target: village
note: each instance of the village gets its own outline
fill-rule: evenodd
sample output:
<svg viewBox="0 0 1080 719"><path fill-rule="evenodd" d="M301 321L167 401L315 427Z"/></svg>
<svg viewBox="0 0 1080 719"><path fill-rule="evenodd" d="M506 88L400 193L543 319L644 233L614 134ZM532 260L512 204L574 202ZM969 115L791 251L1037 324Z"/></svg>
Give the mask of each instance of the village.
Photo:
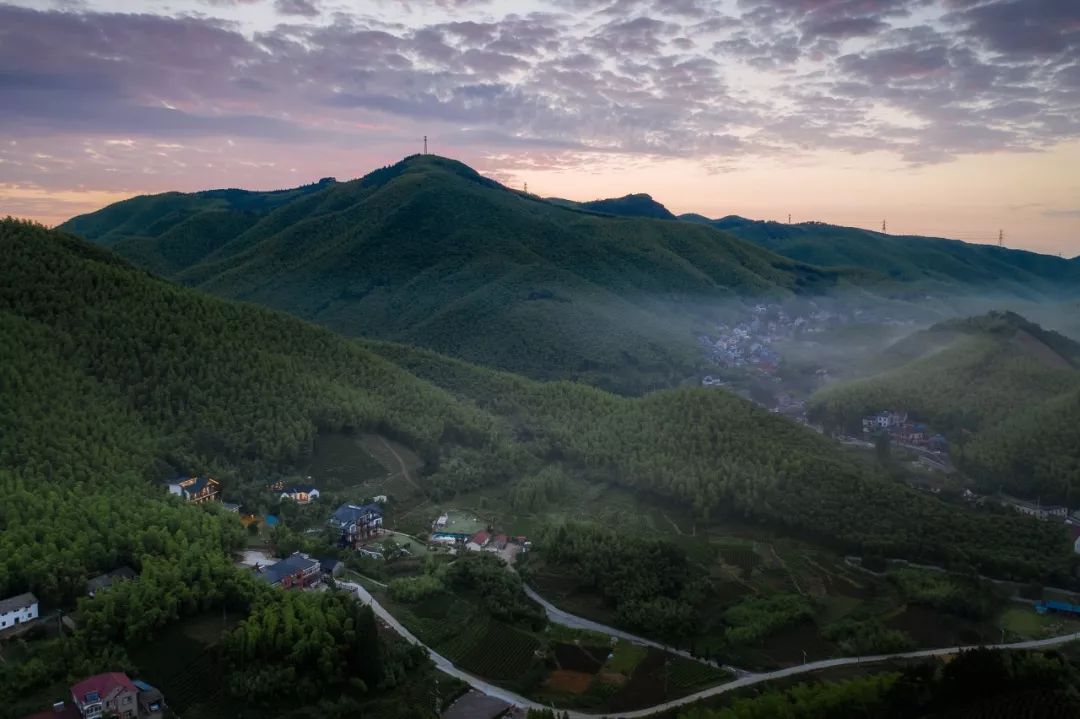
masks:
<svg viewBox="0 0 1080 719"><path fill-rule="evenodd" d="M292 506L308 520L302 534L322 551L300 549L283 554L259 534L252 533L253 542L237 561L258 580L282 591L324 591L335 586L377 588L386 586L357 570L375 567L401 567L428 557L448 563L462 553L480 553L498 557L509 566L533 546L529 538L481 519L472 511L431 506L425 510L428 530L410 535L396 531L386 522L395 505L388 495L375 495L358 502L322 503L336 492L320 490L315 484L277 481L266 486L278 514L286 515ZM109 715L131 719L156 719L167 716L166 696L154 685L137 676L117 671L87 676L69 687L70 701L58 701L50 710L24 718L95 719ZM863 441L886 435L892 444L932 456L935 472L949 466L947 442L930 427L901 411L885 410L862 418ZM180 502L235 514L250 529L282 525L277 515L254 516L235 503L223 502L224 488L221 481L207 475L179 477L165 482L165 490ZM65 614L42 618L36 596L25 594L0 601L0 639L22 633L55 618L58 626L74 630L77 619ZM511 704L470 689L438 715L444 719L489 719L524 716ZM1076 552L1080 553L1080 510L1071 514L1067 508L999 496L996 500L1038 520L1063 522L1070 530ZM129 566L120 566L87 580L86 595L92 597L123 582L138 581L138 573ZM1080 615L1080 606L1058 600L1034 602L1034 613ZM964 496L971 501L991 501L969 492Z"/></svg>

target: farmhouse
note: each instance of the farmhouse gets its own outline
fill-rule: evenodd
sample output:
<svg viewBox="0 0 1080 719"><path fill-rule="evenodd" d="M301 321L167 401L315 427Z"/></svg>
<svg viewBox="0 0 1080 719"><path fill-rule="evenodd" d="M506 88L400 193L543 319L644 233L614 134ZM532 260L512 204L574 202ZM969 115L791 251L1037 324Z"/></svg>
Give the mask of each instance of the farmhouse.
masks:
<svg viewBox="0 0 1080 719"><path fill-rule="evenodd" d="M220 482L207 476L185 478L179 477L167 482L169 493L178 496L190 503L198 504L210 501L220 501Z"/></svg>
<svg viewBox="0 0 1080 719"><path fill-rule="evenodd" d="M255 567L259 577L271 585L286 588L298 587L303 588L317 583L320 578L320 562L298 552L272 565L265 567Z"/></svg>
<svg viewBox="0 0 1080 719"><path fill-rule="evenodd" d="M311 485L296 485L287 487L282 490L280 497L283 499L289 499L299 504L308 504L319 497L319 493L318 489Z"/></svg>
<svg viewBox="0 0 1080 719"><path fill-rule="evenodd" d="M39 615L38 599L31 593L25 593L0 601L0 632L36 620Z"/></svg>
<svg viewBox="0 0 1080 719"><path fill-rule="evenodd" d="M383 511L381 506L377 504L356 505L346 504L338 508L328 521L329 526L340 531L340 545L356 548L358 544L381 533L383 521Z"/></svg>
<svg viewBox="0 0 1080 719"><path fill-rule="evenodd" d="M156 713L141 714L139 708L139 689L125 673L113 672L92 676L71 687L72 698L83 719L94 719L105 716L115 716L124 719L133 719L137 717L155 717L161 715L160 710Z"/></svg>
<svg viewBox="0 0 1080 719"><path fill-rule="evenodd" d="M86 589L88 596L93 597L99 592L118 583L131 580L137 578L137 574L131 567L123 566L104 574L100 575L91 579L87 582Z"/></svg>
<svg viewBox="0 0 1080 719"><path fill-rule="evenodd" d="M509 542L507 535L503 534L498 535L484 548L486 551L497 552L505 550Z"/></svg>
<svg viewBox="0 0 1080 719"><path fill-rule="evenodd" d="M471 536L469 540L466 544L466 548L471 551L479 551L489 544L490 540L490 534L484 530L480 530Z"/></svg>

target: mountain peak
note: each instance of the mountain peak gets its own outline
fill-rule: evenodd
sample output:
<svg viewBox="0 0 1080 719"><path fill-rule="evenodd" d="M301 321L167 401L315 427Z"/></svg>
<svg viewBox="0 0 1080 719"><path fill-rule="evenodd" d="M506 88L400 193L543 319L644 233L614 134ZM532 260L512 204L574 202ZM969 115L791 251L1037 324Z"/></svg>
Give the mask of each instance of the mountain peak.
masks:
<svg viewBox="0 0 1080 719"><path fill-rule="evenodd" d="M620 216L637 217L671 220L677 219L665 206L655 200L648 193L635 193L616 198L597 200L580 204L580 208L595 212Z"/></svg>

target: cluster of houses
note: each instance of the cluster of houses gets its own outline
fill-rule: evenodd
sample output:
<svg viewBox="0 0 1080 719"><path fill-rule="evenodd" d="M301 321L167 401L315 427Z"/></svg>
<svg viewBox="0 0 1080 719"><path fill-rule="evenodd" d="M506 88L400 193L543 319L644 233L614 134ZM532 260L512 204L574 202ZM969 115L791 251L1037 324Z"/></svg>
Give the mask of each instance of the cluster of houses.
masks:
<svg viewBox="0 0 1080 719"><path fill-rule="evenodd" d="M384 510L380 501L367 504L342 504L327 521L327 525L338 534L338 547L370 553L364 545L383 535ZM338 576L345 566L335 558L317 559L298 552L286 558L268 566L255 565L256 574L271 585L283 588L307 588L319 584L323 578ZM384 501L386 497L377 498Z"/></svg>
<svg viewBox="0 0 1080 719"><path fill-rule="evenodd" d="M705 335L700 335L697 340L712 362L723 367L750 367L765 375L774 375L779 367L780 355L769 346L769 340L756 336L744 323L733 327L722 325L718 326L719 336L715 338ZM712 382L707 384L703 381L706 386L713 386Z"/></svg>
<svg viewBox="0 0 1080 719"><path fill-rule="evenodd" d="M160 691L144 681L131 679L127 674L119 672L109 672L88 677L70 687L71 704L61 701L55 703L50 710L28 716L23 719L103 719L107 717L116 717L120 719L158 719L165 714L166 704Z"/></svg>
<svg viewBox="0 0 1080 719"><path fill-rule="evenodd" d="M946 450L948 446L947 442L941 434L936 433L925 423L911 420L906 412L884 410L862 418L862 427L864 435L888 434L894 443L918 447L925 447L941 451Z"/></svg>
<svg viewBox="0 0 1080 719"><path fill-rule="evenodd" d="M490 529L484 529L470 533L463 533L447 531L447 515L440 515L433 524L433 531L429 538L429 544L436 547L443 547L455 551L462 549L469 551L486 551L500 554L510 548L520 551L527 551L531 546L531 542L524 536L517 536L511 537L503 533L494 534Z"/></svg>
<svg viewBox="0 0 1080 719"><path fill-rule="evenodd" d="M844 323L845 317L822 309L810 302L805 313L798 314L790 313L777 304L757 304L745 319L731 324L719 323L716 327L716 336L700 335L697 340L709 359L716 364L725 367L747 367L767 376L776 375L781 356L771 345L778 340L811 336L831 326ZM702 383L713 387L716 382L710 383Z"/></svg>

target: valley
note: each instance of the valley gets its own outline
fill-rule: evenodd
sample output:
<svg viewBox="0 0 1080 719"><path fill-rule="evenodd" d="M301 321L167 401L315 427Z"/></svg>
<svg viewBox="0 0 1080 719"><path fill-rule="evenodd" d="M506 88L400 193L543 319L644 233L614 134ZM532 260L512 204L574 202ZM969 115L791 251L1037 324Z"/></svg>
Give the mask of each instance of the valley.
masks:
<svg viewBox="0 0 1080 719"><path fill-rule="evenodd" d="M7 258L0 304L6 343L0 475L13 500L5 509L0 595L30 589L48 610L75 613L71 640L52 634L22 643L0 669L32 688L15 706L42 705L64 681L47 658L66 653L88 668L122 665L166 690L181 710L257 717L270 701L290 703L274 677L302 671L310 702L328 716L366 709L405 719L433 701L447 707L470 686L508 701L587 714L643 715L740 695L742 688L873 659L920 659L985 645L1058 646L1080 628L1069 615L1035 613L1041 601L1079 601L1072 527L1072 412L1080 375L1077 343L1007 310L956 318L956 311L989 302L978 279L936 287L924 277L880 277L867 268L816 267L699 223L665 217L641 197L592 207L550 203L507 189L452 161L423 155L346 183L330 180L274 194L227 191L136 198L64 225L95 242L10 219L0 223L0 247ZM36 528L43 513L107 505L120 495L140 510L86 526L72 546ZM1002 306L1070 301L1053 262L1036 281L1017 269ZM214 497L172 500L161 484L175 477L213 477ZM88 576L130 565L138 579L83 598ZM1065 517L1043 522L1016 511L1027 500L1062 503ZM175 632L183 652L167 658L145 645ZM317 617L364 630L326 640ZM297 654L283 655L274 631L285 620ZM429 688L442 671L457 677L436 697ZM300 566L281 587L280 561ZM122 623L130 607L143 607L140 623ZM310 673L328 661L338 669L317 679ZM942 436L944 460L928 439Z"/></svg>

